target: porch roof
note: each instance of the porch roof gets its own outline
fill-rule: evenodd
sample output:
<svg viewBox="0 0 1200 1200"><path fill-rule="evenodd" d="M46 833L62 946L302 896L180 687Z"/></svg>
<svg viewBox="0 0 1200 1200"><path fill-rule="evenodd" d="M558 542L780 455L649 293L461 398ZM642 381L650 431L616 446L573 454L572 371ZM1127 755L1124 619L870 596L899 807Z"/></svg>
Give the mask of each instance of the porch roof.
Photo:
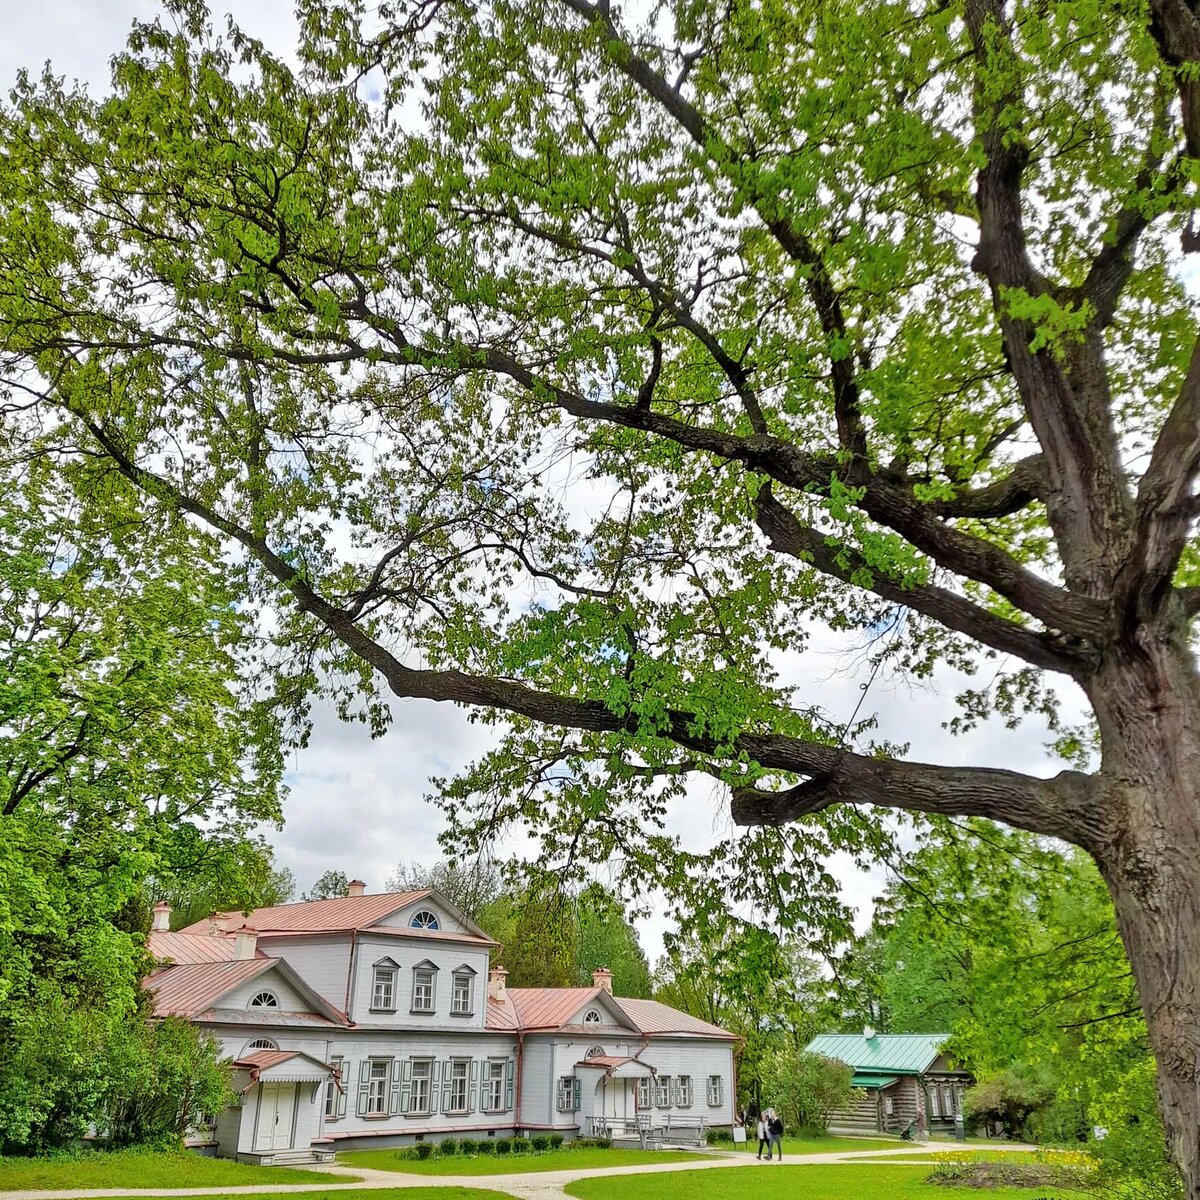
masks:
<svg viewBox="0 0 1200 1200"><path fill-rule="evenodd" d="M243 1091L256 1082L320 1082L332 1076L341 1087L336 1068L304 1052L277 1050L260 1050L235 1060L233 1064L235 1070L247 1072L249 1081Z"/></svg>
<svg viewBox="0 0 1200 1200"><path fill-rule="evenodd" d="M878 1089L887 1087L896 1082L900 1076L892 1074L884 1074L864 1072L855 1072L852 1081L852 1087L859 1088Z"/></svg>
<svg viewBox="0 0 1200 1200"><path fill-rule="evenodd" d="M611 1077L647 1077L655 1075L655 1070L648 1064L631 1057L598 1056L578 1061L575 1065L576 1069L587 1068L603 1070Z"/></svg>

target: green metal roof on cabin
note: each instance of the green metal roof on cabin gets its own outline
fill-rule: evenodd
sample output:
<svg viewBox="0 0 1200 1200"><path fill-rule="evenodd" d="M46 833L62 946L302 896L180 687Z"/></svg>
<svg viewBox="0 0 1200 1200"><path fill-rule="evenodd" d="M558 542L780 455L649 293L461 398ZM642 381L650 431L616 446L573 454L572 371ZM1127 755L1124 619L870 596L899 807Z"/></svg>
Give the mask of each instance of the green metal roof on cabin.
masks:
<svg viewBox="0 0 1200 1200"><path fill-rule="evenodd" d="M901 1077L894 1074L881 1074L856 1071L853 1076L852 1086L858 1088L871 1088L878 1089L885 1088L896 1082Z"/></svg>
<svg viewBox="0 0 1200 1200"><path fill-rule="evenodd" d="M816 1036L806 1047L807 1051L843 1061L859 1072L867 1072L916 1075L928 1069L937 1058L941 1047L950 1037L947 1033L930 1034L878 1034L869 1040L861 1034L824 1034Z"/></svg>

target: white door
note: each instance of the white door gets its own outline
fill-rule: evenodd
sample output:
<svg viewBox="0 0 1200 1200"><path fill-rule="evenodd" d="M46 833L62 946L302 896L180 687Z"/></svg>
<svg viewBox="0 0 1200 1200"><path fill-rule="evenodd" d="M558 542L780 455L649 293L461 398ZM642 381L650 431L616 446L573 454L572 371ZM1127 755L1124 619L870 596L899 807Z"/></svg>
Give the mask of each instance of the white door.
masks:
<svg viewBox="0 0 1200 1200"><path fill-rule="evenodd" d="M263 1083L260 1090L257 1136L255 1146L256 1153L291 1148L292 1142L296 1095L296 1084Z"/></svg>

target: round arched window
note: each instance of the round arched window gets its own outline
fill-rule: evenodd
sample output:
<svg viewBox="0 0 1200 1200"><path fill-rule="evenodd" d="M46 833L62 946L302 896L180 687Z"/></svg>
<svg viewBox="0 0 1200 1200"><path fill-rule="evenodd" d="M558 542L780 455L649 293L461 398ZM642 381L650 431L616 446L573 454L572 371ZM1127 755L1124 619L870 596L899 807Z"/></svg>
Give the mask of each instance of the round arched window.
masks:
<svg viewBox="0 0 1200 1200"><path fill-rule="evenodd" d="M595 1009L589 1009L584 1013L583 1023L586 1025L599 1025L603 1022L600 1012Z"/></svg>
<svg viewBox="0 0 1200 1200"><path fill-rule="evenodd" d="M279 1006L276 995L272 992L264 990L256 993L250 1001L249 1008L278 1008Z"/></svg>
<svg viewBox="0 0 1200 1200"><path fill-rule="evenodd" d="M420 910L415 913L410 922L410 927L418 929L439 930L439 922L436 914L428 910Z"/></svg>
<svg viewBox="0 0 1200 1200"><path fill-rule="evenodd" d="M585 1056L586 1059L591 1059L603 1057L605 1056L605 1048L599 1045L594 1045L588 1049Z"/></svg>
<svg viewBox="0 0 1200 1200"><path fill-rule="evenodd" d="M276 1042L268 1038L256 1038L248 1043L244 1049L243 1053L258 1050L277 1050L278 1046Z"/></svg>

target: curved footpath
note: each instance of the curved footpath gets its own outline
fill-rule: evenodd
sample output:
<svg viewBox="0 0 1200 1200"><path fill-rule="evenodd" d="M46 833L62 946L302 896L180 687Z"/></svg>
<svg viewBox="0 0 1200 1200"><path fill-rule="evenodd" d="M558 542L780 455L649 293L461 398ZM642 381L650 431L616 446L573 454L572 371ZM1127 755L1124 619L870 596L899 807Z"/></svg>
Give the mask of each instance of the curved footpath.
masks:
<svg viewBox="0 0 1200 1200"><path fill-rule="evenodd" d="M83 1200L112 1197L179 1197L279 1195L290 1193L415 1188L462 1187L499 1192L523 1200L574 1200L563 1191L566 1185L586 1178L746 1167L756 1163L745 1154L717 1151L697 1152L697 1161L491 1175L421 1175L329 1164L311 1168L323 1173L347 1176L347 1183L277 1184L176 1189L164 1188L0 1191L0 1200ZM876 1150L861 1149L790 1156L785 1162L792 1165L851 1164L976 1148L937 1143L916 1143L899 1147ZM1007 1152L1029 1151L1037 1147L1010 1143L986 1148ZM756 1164L764 1170L769 1169L766 1163Z"/></svg>

